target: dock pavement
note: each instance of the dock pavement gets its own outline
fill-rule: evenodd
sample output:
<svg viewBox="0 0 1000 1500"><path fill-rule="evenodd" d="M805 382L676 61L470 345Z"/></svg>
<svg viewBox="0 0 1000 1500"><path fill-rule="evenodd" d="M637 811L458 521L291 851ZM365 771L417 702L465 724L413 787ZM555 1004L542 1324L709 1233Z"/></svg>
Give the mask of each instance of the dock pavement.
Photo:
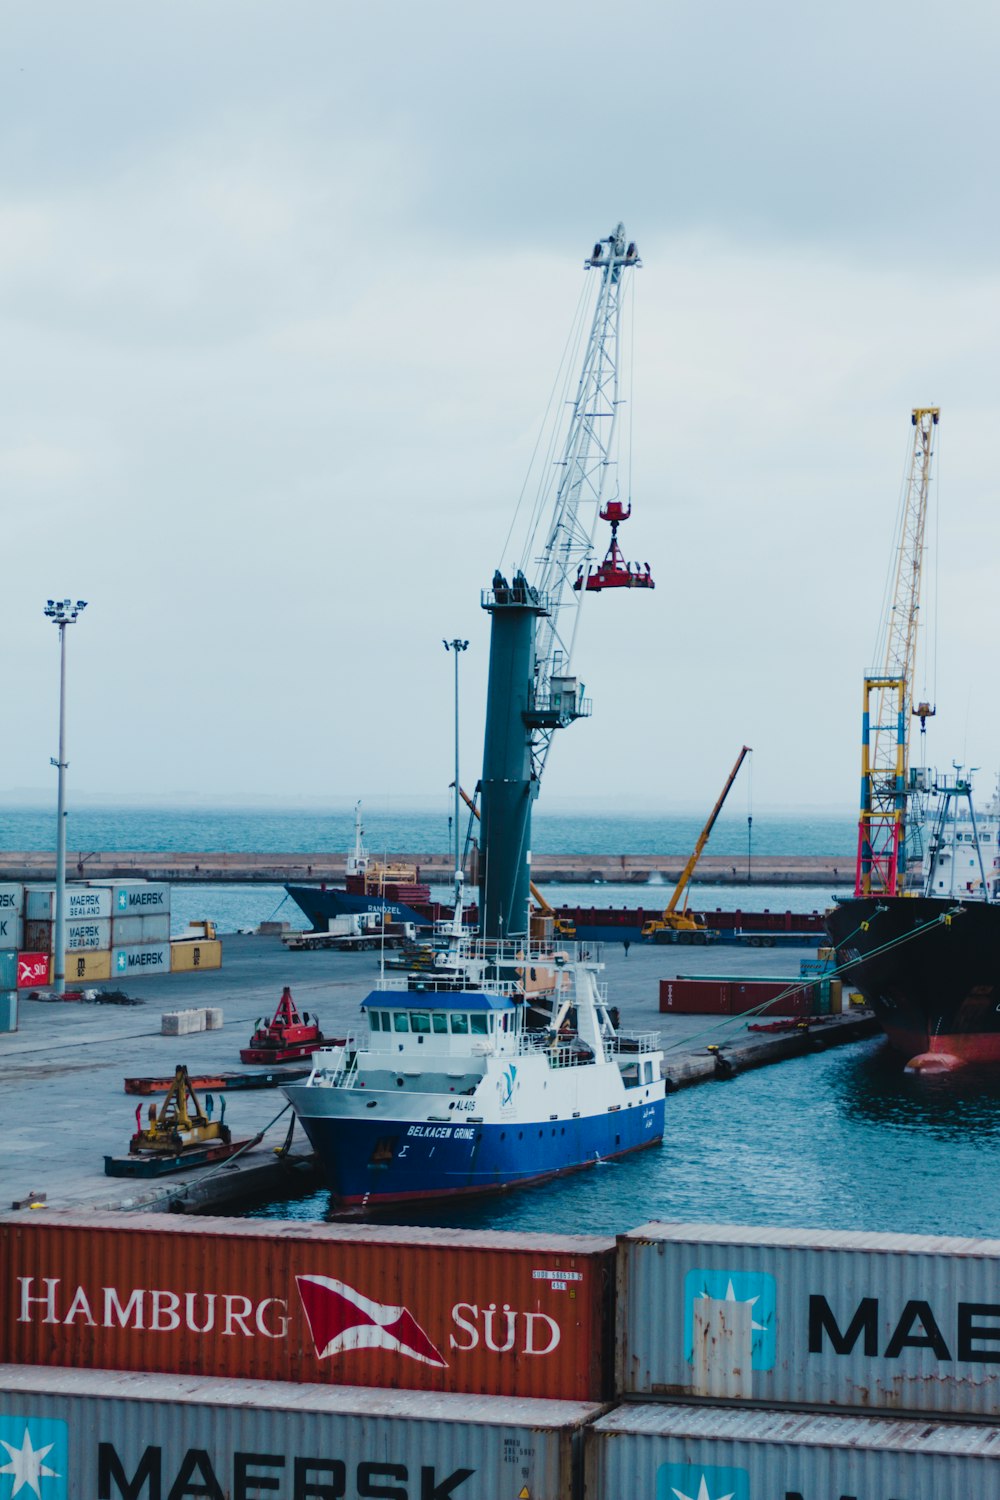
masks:
<svg viewBox="0 0 1000 1500"><path fill-rule="evenodd" d="M255 1195L285 1193L294 1181L320 1186L301 1127L296 1126L288 1158L274 1155L285 1141L291 1117L279 1089L227 1092L225 1119L236 1137L251 1137L268 1126L262 1142L237 1162L154 1179L111 1179L104 1174L104 1156L126 1154L139 1106L144 1117L151 1098L124 1093L125 1076L171 1076L179 1063L193 1074L251 1069L238 1060L258 1018L272 1015L284 985L289 985L300 1009L318 1017L325 1036L341 1037L358 1027L362 999L378 984L377 953L287 952L274 936L225 935L221 970L147 977L128 988L137 1006L29 999L22 991L18 1032L0 1035L0 1115L4 1144L0 1174L0 1212L10 1212L13 1202L44 1194L45 1209L226 1211L235 1202ZM667 1051L665 1071L672 1088L718 1077L715 1056L707 1047L717 1043L734 1071L874 1032L876 1024L865 1014L827 1023L815 1039L749 1032L744 1018L659 1015L658 980L683 974L730 974L741 977L797 976L800 957L815 957L815 947L768 949L658 947L607 945L602 952L610 1003L618 1005L624 1029L659 1031ZM162 1012L202 1006L223 1009L223 1028L179 1037L160 1035ZM221 1095L213 1100L218 1119Z"/></svg>

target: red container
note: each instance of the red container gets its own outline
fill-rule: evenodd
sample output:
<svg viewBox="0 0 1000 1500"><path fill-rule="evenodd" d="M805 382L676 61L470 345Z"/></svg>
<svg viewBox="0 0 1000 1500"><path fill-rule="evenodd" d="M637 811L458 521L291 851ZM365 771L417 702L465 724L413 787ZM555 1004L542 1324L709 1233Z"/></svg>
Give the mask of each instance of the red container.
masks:
<svg viewBox="0 0 1000 1500"><path fill-rule="evenodd" d="M660 1013L730 1015L729 983L724 981L687 979L667 979L659 981L659 1009Z"/></svg>
<svg viewBox="0 0 1000 1500"><path fill-rule="evenodd" d="M48 1215L0 1219L0 1363L112 1369L574 1400L602 1400L612 1393L614 1242L603 1238L214 1219L178 1219L165 1215Z"/></svg>
<svg viewBox="0 0 1000 1500"><path fill-rule="evenodd" d="M758 1010L761 1015L797 1017L812 1014L818 1007L814 1002L815 984L790 978L786 981L722 981L715 979L674 978L659 981L659 1009L660 1013L723 1015L739 1015Z"/></svg>
<svg viewBox="0 0 1000 1500"><path fill-rule="evenodd" d="M18 956L17 973L17 988L32 988L38 986L47 986L49 982L49 954L42 952L20 952Z"/></svg>

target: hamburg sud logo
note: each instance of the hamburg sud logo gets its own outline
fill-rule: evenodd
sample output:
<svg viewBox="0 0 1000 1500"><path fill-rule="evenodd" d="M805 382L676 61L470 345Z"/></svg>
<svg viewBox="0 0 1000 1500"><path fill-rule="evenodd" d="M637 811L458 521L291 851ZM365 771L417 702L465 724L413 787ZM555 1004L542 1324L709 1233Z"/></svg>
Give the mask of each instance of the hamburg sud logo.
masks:
<svg viewBox="0 0 1000 1500"><path fill-rule="evenodd" d="M657 1470L656 1500L751 1500L748 1473L742 1469L727 1467L664 1464Z"/></svg>
<svg viewBox="0 0 1000 1500"><path fill-rule="evenodd" d="M696 1269L688 1272L685 1278L684 1304L685 1320L685 1352L688 1363L694 1363L694 1310L698 1302L707 1299L719 1302L748 1303L751 1310L751 1369L764 1371L773 1369L776 1358L776 1280L771 1274L765 1273Z"/></svg>
<svg viewBox="0 0 1000 1500"><path fill-rule="evenodd" d="M68 1492L68 1431L66 1422L0 1414L0 1466L0 1500L30 1499L32 1495L38 1500L66 1500Z"/></svg>
<svg viewBox="0 0 1000 1500"><path fill-rule="evenodd" d="M447 1363L406 1307L381 1304L339 1281L319 1275L296 1276L299 1294L318 1358L324 1359L345 1351L365 1349L382 1349L399 1353L416 1361L438 1368L447 1368Z"/></svg>

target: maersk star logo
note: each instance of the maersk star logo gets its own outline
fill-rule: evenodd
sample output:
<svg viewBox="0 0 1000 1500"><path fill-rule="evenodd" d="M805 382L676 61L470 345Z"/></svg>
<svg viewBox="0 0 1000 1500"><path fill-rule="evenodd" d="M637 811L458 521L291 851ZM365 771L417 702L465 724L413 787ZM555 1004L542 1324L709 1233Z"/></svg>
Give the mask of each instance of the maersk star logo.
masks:
<svg viewBox="0 0 1000 1500"><path fill-rule="evenodd" d="M26 1500L32 1495L38 1500L65 1500L67 1493L68 1445L66 1423L56 1420L30 1419L0 1415L0 1457L7 1461L0 1464L0 1500L15 1500L19 1495Z"/></svg>
<svg viewBox="0 0 1000 1500"><path fill-rule="evenodd" d="M119 910L127 910L128 904L128 894L126 890L122 889L117 894L117 906Z"/></svg>
<svg viewBox="0 0 1000 1500"><path fill-rule="evenodd" d="M687 1362L694 1363L694 1310L696 1302L707 1299L722 1302L749 1304L751 1311L751 1369L756 1370L773 1370L776 1357L776 1280L771 1274L697 1269L689 1272L685 1279L685 1345Z"/></svg>
<svg viewBox="0 0 1000 1500"><path fill-rule="evenodd" d="M124 951L120 951L116 957L115 964L117 972L125 972L127 968L127 955Z"/></svg>
<svg viewBox="0 0 1000 1500"><path fill-rule="evenodd" d="M744 1469L674 1464L665 1464L658 1469L656 1500L750 1500L749 1477Z"/></svg>

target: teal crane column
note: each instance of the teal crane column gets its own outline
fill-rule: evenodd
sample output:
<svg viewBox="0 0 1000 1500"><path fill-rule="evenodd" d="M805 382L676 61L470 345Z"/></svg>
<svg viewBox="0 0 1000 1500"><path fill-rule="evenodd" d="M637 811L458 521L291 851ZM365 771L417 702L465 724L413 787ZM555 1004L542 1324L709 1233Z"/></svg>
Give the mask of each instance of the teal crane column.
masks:
<svg viewBox="0 0 1000 1500"><path fill-rule="evenodd" d="M510 584L497 572L491 589L483 592L482 604L492 617L481 797L480 929L484 938L528 937L532 803L539 787L532 768L532 729L529 721L534 701L536 620L549 612L544 601L519 571Z"/></svg>

